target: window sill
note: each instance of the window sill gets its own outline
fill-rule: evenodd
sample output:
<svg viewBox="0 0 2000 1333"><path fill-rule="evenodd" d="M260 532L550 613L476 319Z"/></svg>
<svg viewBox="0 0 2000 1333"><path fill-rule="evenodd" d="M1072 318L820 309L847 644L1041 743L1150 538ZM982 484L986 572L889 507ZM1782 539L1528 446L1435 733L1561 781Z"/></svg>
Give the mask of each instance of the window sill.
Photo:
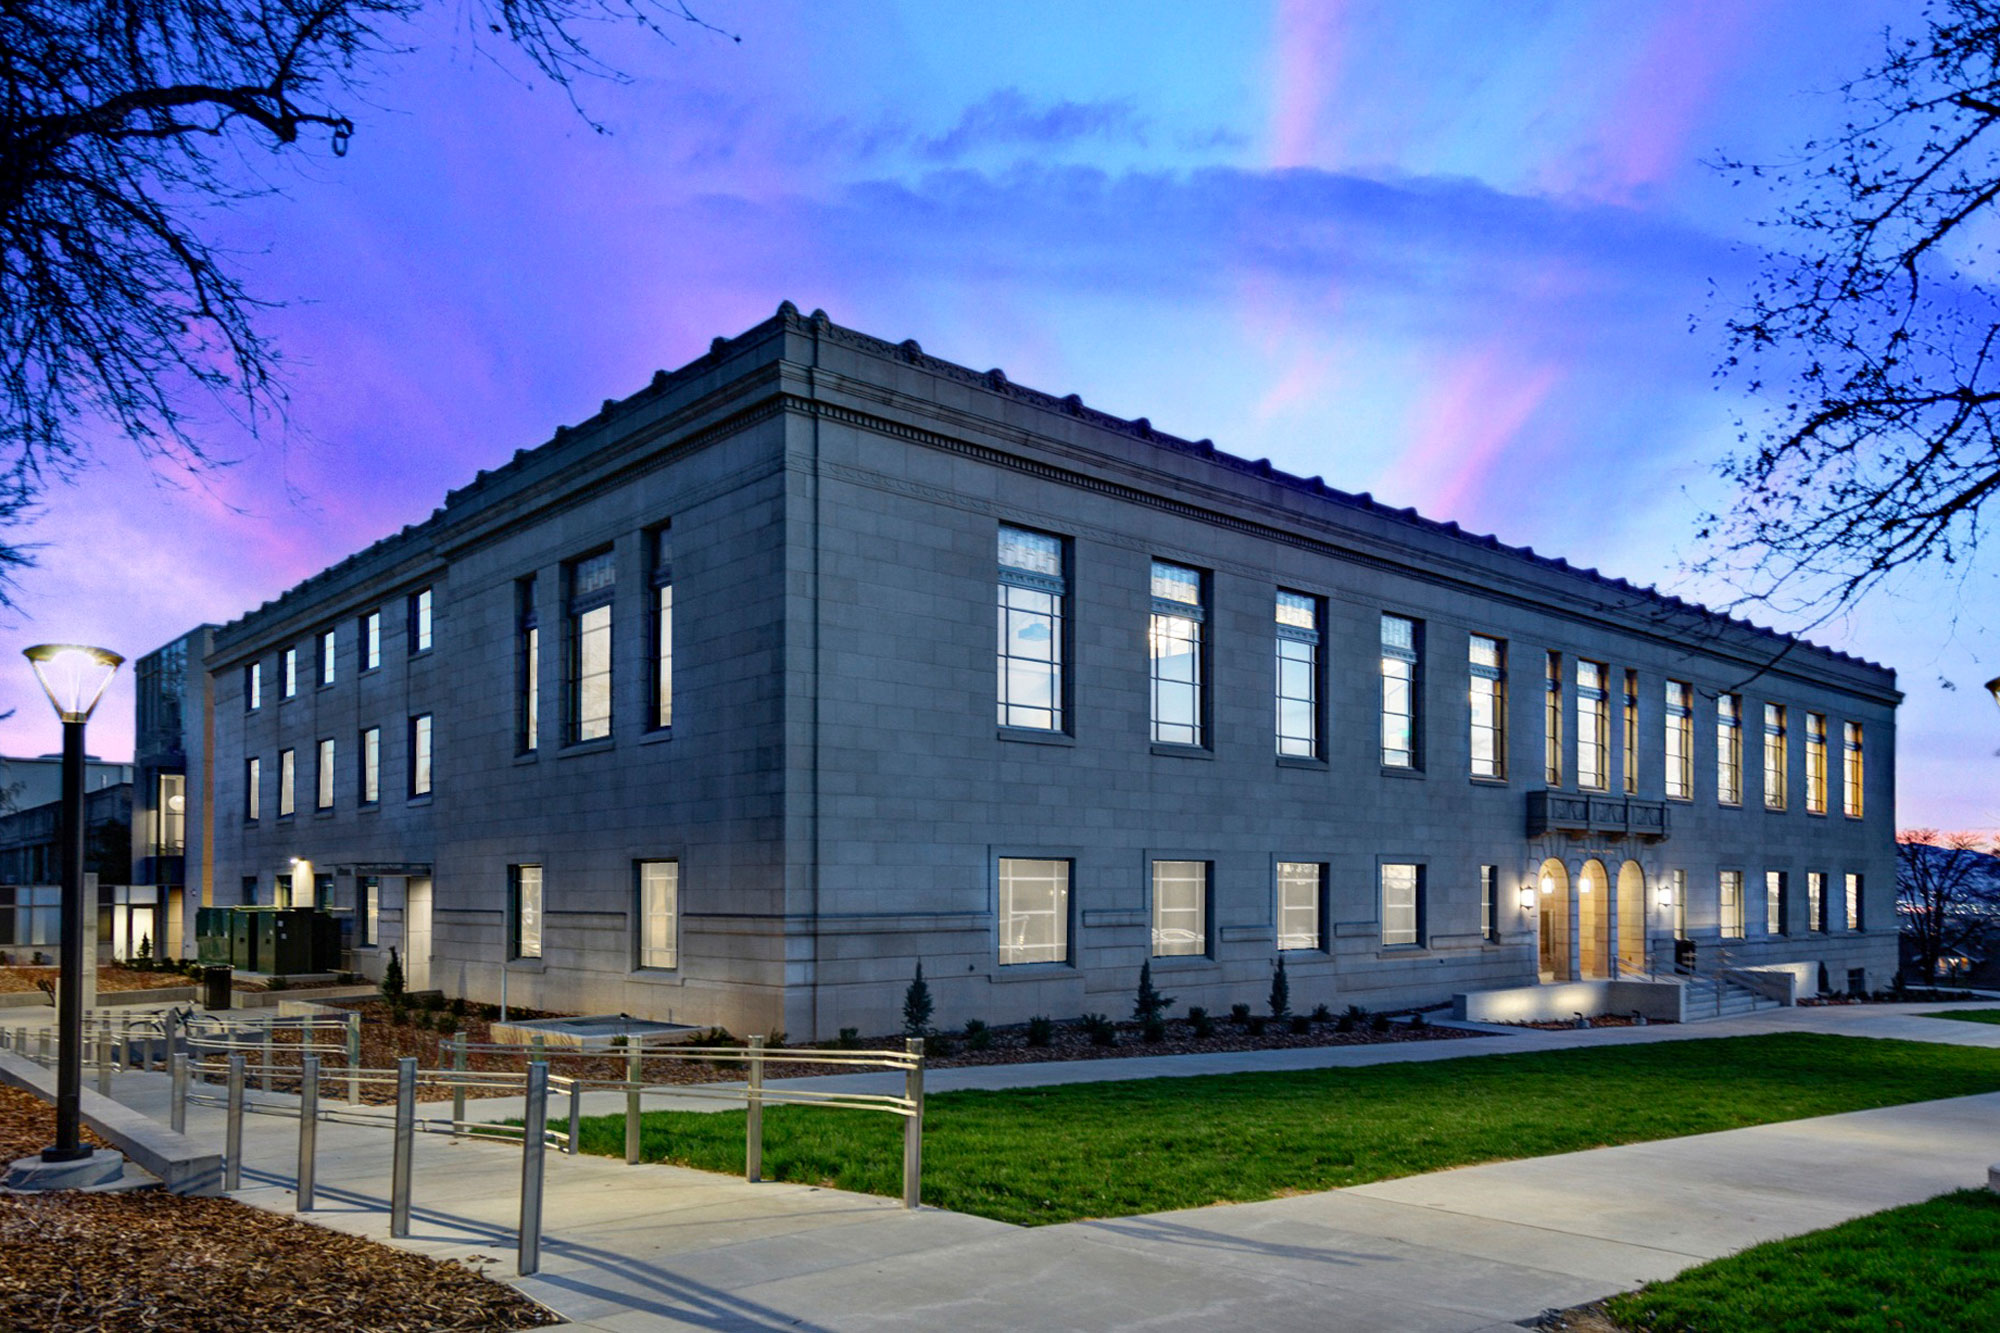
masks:
<svg viewBox="0 0 2000 1333"><path fill-rule="evenodd" d="M1382 765L1380 771L1382 776L1399 779L1410 780L1425 780L1427 775L1424 770L1413 766L1396 766Z"/></svg>
<svg viewBox="0 0 2000 1333"><path fill-rule="evenodd" d="M423 794L411 796L405 801L407 806L427 806L432 803L433 797L432 793L427 792Z"/></svg>
<svg viewBox="0 0 2000 1333"><path fill-rule="evenodd" d="M1764 808L1765 813L1775 815L1783 815L1789 813L1789 808L1784 806L1772 806L1766 805Z"/></svg>
<svg viewBox="0 0 2000 1333"><path fill-rule="evenodd" d="M380 800L360 803L357 807L357 813L361 814L378 813L382 807Z"/></svg>
<svg viewBox="0 0 2000 1333"><path fill-rule="evenodd" d="M606 752L615 748L616 740L615 736L606 736L589 740L569 743L558 751L557 757L564 759L581 755Z"/></svg>
<svg viewBox="0 0 2000 1333"><path fill-rule="evenodd" d="M1330 771L1330 763L1326 759L1279 755L1275 757L1276 767L1312 771Z"/></svg>
<svg viewBox="0 0 2000 1333"><path fill-rule="evenodd" d="M1510 785L1508 780L1504 777L1495 777L1475 775L1470 775L1468 779L1469 783L1474 786L1496 788L1505 788Z"/></svg>
<svg viewBox="0 0 2000 1333"><path fill-rule="evenodd" d="M1206 955L1150 955L1149 960L1155 968L1171 972L1189 971L1218 967L1218 962L1214 957Z"/></svg>
<svg viewBox="0 0 2000 1333"><path fill-rule="evenodd" d="M649 729L640 739L640 744L657 744L671 741L674 736L672 726Z"/></svg>
<svg viewBox="0 0 2000 1333"><path fill-rule="evenodd" d="M988 979L994 984L1006 984L1041 981L1071 977L1077 975L1077 969L1073 961L1011 964L997 964Z"/></svg>
<svg viewBox="0 0 2000 1333"><path fill-rule="evenodd" d="M1744 808L1741 802L1722 801L1718 800L1717 805L1719 809L1740 811Z"/></svg>
<svg viewBox="0 0 2000 1333"><path fill-rule="evenodd" d="M516 766L537 763L540 759L540 751L536 749L517 753L512 761Z"/></svg>
<svg viewBox="0 0 2000 1333"><path fill-rule="evenodd" d="M324 820L333 818L336 813L335 808L329 807L323 809L319 809L314 812L314 820Z"/></svg>
<svg viewBox="0 0 2000 1333"><path fill-rule="evenodd" d="M537 974L544 972L546 968L546 959L540 956L531 957L509 958L504 965L509 972Z"/></svg>
<svg viewBox="0 0 2000 1333"><path fill-rule="evenodd" d="M1155 742L1150 745L1150 753L1156 756L1208 760L1214 760L1214 752L1206 747L1169 743Z"/></svg>
<svg viewBox="0 0 2000 1333"><path fill-rule="evenodd" d="M996 729L996 739L1001 741L1052 746L1073 747L1076 743L1074 737L1064 732L1048 731L1001 726Z"/></svg>
<svg viewBox="0 0 2000 1333"><path fill-rule="evenodd" d="M1377 948L1377 957L1402 959L1425 958L1431 955L1430 946L1423 944L1379 944Z"/></svg>
<svg viewBox="0 0 2000 1333"><path fill-rule="evenodd" d="M626 975L627 981L648 985L661 986L684 987L685 979L679 968L642 968L631 969Z"/></svg>

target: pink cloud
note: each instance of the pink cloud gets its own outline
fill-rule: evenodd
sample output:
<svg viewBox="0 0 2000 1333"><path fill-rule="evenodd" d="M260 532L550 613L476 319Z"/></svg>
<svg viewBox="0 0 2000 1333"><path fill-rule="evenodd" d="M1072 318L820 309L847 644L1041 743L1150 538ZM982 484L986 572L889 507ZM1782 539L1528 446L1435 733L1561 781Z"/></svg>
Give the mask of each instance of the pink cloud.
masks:
<svg viewBox="0 0 2000 1333"><path fill-rule="evenodd" d="M1318 160L1320 118L1338 80L1345 53L1347 13L1345 4L1310 0L1283 0L1276 19L1271 65L1270 165L1278 168L1314 165Z"/></svg>
<svg viewBox="0 0 2000 1333"><path fill-rule="evenodd" d="M1435 378L1423 402L1413 410L1411 437L1400 457L1377 482L1377 491L1392 503L1416 501L1430 517L1459 520L1477 505L1496 466L1520 445L1523 430L1566 375L1551 364L1521 365L1509 347L1492 342L1456 358Z"/></svg>

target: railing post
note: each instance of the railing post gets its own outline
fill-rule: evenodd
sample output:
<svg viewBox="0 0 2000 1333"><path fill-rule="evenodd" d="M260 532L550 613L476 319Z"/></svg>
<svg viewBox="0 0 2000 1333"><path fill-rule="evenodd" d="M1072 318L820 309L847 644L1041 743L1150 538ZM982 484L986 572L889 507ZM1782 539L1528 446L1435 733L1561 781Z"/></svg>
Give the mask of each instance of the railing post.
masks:
<svg viewBox="0 0 2000 1333"><path fill-rule="evenodd" d="M50 1032L48 1028L44 1026L38 1034L37 1051L37 1061L45 1066L48 1062L49 1054Z"/></svg>
<svg viewBox="0 0 2000 1333"><path fill-rule="evenodd" d="M641 1099L643 1046L634 1043L634 1039L628 1036L625 1142L625 1159L627 1164L637 1164L641 1155Z"/></svg>
<svg viewBox="0 0 2000 1333"><path fill-rule="evenodd" d="M458 1138L461 1124L466 1120L466 1092L465 1079L461 1077L454 1080L452 1095L452 1138ZM462 1076L468 1071L468 1036L461 1033L453 1041L453 1056L452 1067L455 1073Z"/></svg>
<svg viewBox="0 0 2000 1333"><path fill-rule="evenodd" d="M747 1103L745 1176L746 1182L760 1182L763 1140L763 1103L762 1092L764 1068L763 1051L765 1038L761 1035L754 1035L748 1038L749 1056L746 1096Z"/></svg>
<svg viewBox="0 0 2000 1333"><path fill-rule="evenodd" d="M260 1080L260 1089L268 1093L274 1089L275 1081L273 1073L274 1061L274 1030L267 1021L264 1031L262 1046L262 1072Z"/></svg>
<svg viewBox="0 0 2000 1333"><path fill-rule="evenodd" d="M183 1053L171 1052L168 1057L170 1076L170 1127L176 1133L185 1133L186 1123L186 1104L188 1093L188 1057Z"/></svg>
<svg viewBox="0 0 2000 1333"><path fill-rule="evenodd" d="M357 1011L350 1011L347 1018L346 1042L347 1042L345 1063L348 1077L348 1101L350 1105L359 1105L361 1101L360 1078L361 1014Z"/></svg>
<svg viewBox="0 0 2000 1333"><path fill-rule="evenodd" d="M296 1205L297 1212L311 1211L314 1206L317 1125L320 1060L316 1053L302 1057Z"/></svg>
<svg viewBox="0 0 2000 1333"><path fill-rule="evenodd" d="M919 1208L921 1188L923 1113L924 1099L924 1043L922 1038L908 1038L905 1047L913 1061L906 1075L906 1099L912 1104L904 1127L903 1202L906 1209Z"/></svg>
<svg viewBox="0 0 2000 1333"><path fill-rule="evenodd" d="M392 1168L391 1233L392 1238L405 1238L409 1235L411 1178L414 1143L414 1110L417 1061L415 1057L403 1057L398 1060Z"/></svg>
<svg viewBox="0 0 2000 1333"><path fill-rule="evenodd" d="M111 1090L113 1054L112 1045L112 1021L107 1015L100 1020L97 1050L98 1080L98 1090L100 1094L108 1096Z"/></svg>
<svg viewBox="0 0 2000 1333"><path fill-rule="evenodd" d="M566 1148L568 1155L574 1156L578 1154L579 1144L584 1080L579 1076L572 1076L570 1083L568 1126L568 1137Z"/></svg>
<svg viewBox="0 0 2000 1333"><path fill-rule="evenodd" d="M117 1066L120 1070L129 1071L132 1067L131 1041L132 1021L129 1015L123 1015L120 1021L120 1040L114 1054Z"/></svg>
<svg viewBox="0 0 2000 1333"><path fill-rule="evenodd" d="M239 1053L232 1053L228 1058L227 1093L227 1111L225 1141L225 1192L233 1192L240 1188L245 1084L245 1057Z"/></svg>
<svg viewBox="0 0 2000 1333"><path fill-rule="evenodd" d="M522 1277L538 1272L541 1234L548 1070L545 1062L537 1061L529 1063L526 1081L517 1271Z"/></svg>

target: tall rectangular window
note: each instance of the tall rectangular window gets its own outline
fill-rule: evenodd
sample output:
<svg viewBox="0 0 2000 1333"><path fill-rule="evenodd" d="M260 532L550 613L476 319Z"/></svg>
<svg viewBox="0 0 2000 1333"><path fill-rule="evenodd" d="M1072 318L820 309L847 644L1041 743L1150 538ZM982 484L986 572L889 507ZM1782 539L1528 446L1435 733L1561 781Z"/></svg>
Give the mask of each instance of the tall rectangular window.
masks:
<svg viewBox="0 0 2000 1333"><path fill-rule="evenodd" d="M186 805L186 775L178 773L160 773L157 779L156 806L156 835L155 846L161 855L175 855L183 853L185 849Z"/></svg>
<svg viewBox="0 0 2000 1333"><path fill-rule="evenodd" d="M251 662L244 667L244 691L246 711L255 711L261 708L261 662Z"/></svg>
<svg viewBox="0 0 2000 1333"><path fill-rule="evenodd" d="M1418 622L1409 618L1386 613L1381 616L1381 765L1388 768L1413 769L1420 767L1418 752L1421 648Z"/></svg>
<svg viewBox="0 0 2000 1333"><path fill-rule="evenodd" d="M527 754L537 750L539 741L539 629L536 577L528 576L517 581L516 677L517 681L515 720L517 753Z"/></svg>
<svg viewBox="0 0 2000 1333"><path fill-rule="evenodd" d="M1848 931L1860 931L1863 927L1863 876L1850 873L1845 875L1845 926Z"/></svg>
<svg viewBox="0 0 2000 1333"><path fill-rule="evenodd" d="M1380 867L1382 944L1387 945L1417 945L1421 943L1422 919L1422 867L1416 864L1386 863Z"/></svg>
<svg viewBox="0 0 2000 1333"><path fill-rule="evenodd" d="M615 588L614 552L607 551L572 562L568 568L568 591L569 741L575 743L603 738L611 734L612 640L612 601Z"/></svg>
<svg viewBox="0 0 2000 1333"><path fill-rule="evenodd" d="M1277 889L1277 947L1282 951L1315 950L1323 948L1322 910L1324 866L1317 863L1293 863L1279 862L1276 867Z"/></svg>
<svg viewBox="0 0 2000 1333"><path fill-rule="evenodd" d="M361 617L358 626L358 635L360 646L361 670L365 672L378 669L381 664L381 611L377 609L368 612Z"/></svg>
<svg viewBox="0 0 2000 1333"><path fill-rule="evenodd" d="M433 718L431 714L420 714L409 718L408 736L409 776L408 794L413 798L430 795L433 783Z"/></svg>
<svg viewBox="0 0 2000 1333"><path fill-rule="evenodd" d="M1152 955L1158 957L1206 955L1207 950L1206 922L1207 916L1208 865L1203 861L1154 861L1152 865Z"/></svg>
<svg viewBox="0 0 2000 1333"><path fill-rule="evenodd" d="M651 540L652 634L653 666L651 685L652 703L652 728L669 729L673 721L673 550L671 527L663 526L653 531Z"/></svg>
<svg viewBox="0 0 2000 1333"><path fill-rule="evenodd" d="M1719 873L1719 901L1720 933L1724 939L1739 939L1745 936L1745 905L1743 899L1743 876L1740 870L1724 870Z"/></svg>
<svg viewBox="0 0 2000 1333"><path fill-rule="evenodd" d="M1275 602L1275 687L1277 755L1316 759L1320 753L1318 728L1321 633L1318 599L1309 595L1279 590Z"/></svg>
<svg viewBox="0 0 2000 1333"><path fill-rule="evenodd" d="M1823 872L1807 872L1808 930L1817 933L1824 933L1828 928L1827 916L1826 877Z"/></svg>
<svg viewBox="0 0 2000 1333"><path fill-rule="evenodd" d="M1741 770L1742 748L1740 697L1733 694L1721 694L1717 702L1717 792L1719 803L1736 806L1741 803Z"/></svg>
<svg viewBox="0 0 2000 1333"><path fill-rule="evenodd" d="M1808 712L1806 716L1806 809L1809 814L1825 815L1828 807L1827 768L1827 731L1825 714Z"/></svg>
<svg viewBox="0 0 2000 1333"><path fill-rule="evenodd" d="M1623 789L1629 796L1639 791L1639 714L1638 673L1628 668L1624 673L1622 755Z"/></svg>
<svg viewBox="0 0 2000 1333"><path fill-rule="evenodd" d="M1473 633L1469 642L1469 697L1471 776L1502 781L1506 776L1506 644L1495 638Z"/></svg>
<svg viewBox="0 0 2000 1333"><path fill-rule="evenodd" d="M1560 653L1551 651L1546 654L1545 679L1545 786L1558 789L1563 783L1564 763L1563 707L1562 702L1562 658Z"/></svg>
<svg viewBox="0 0 2000 1333"><path fill-rule="evenodd" d="M1151 612L1149 626L1152 738L1157 743L1197 746L1204 745L1204 635L1205 610L1201 572L1191 568L1155 559L1151 567Z"/></svg>
<svg viewBox="0 0 2000 1333"><path fill-rule="evenodd" d="M429 651L433 645L433 589L427 587L410 595L407 602L407 631L408 651L410 655Z"/></svg>
<svg viewBox="0 0 2000 1333"><path fill-rule="evenodd" d="M289 699L296 697L298 689L298 650L296 646L285 648L282 658L282 698Z"/></svg>
<svg viewBox="0 0 2000 1333"><path fill-rule="evenodd" d="M380 776L381 732L379 727L370 727L361 731L359 738L359 772L358 777L359 803L363 805L376 805L380 799Z"/></svg>
<svg viewBox="0 0 2000 1333"><path fill-rule="evenodd" d="M1669 680L1665 687L1665 724L1663 749L1665 761L1665 793L1669 798L1691 800L1693 796L1693 722L1690 687L1687 683Z"/></svg>
<svg viewBox="0 0 2000 1333"><path fill-rule="evenodd" d="M1498 867L1494 865L1481 865L1479 869L1481 900L1480 926L1482 939L1490 942L1499 938L1498 919L1499 902L1497 888Z"/></svg>
<svg viewBox="0 0 2000 1333"><path fill-rule="evenodd" d="M543 950L543 874L541 865L524 864L511 867L508 912L508 958L513 959L541 958Z"/></svg>
<svg viewBox="0 0 2000 1333"><path fill-rule="evenodd" d="M1606 667L1601 663L1579 660L1577 664L1577 773L1579 788L1604 791L1609 785L1608 729L1609 725Z"/></svg>
<svg viewBox="0 0 2000 1333"><path fill-rule="evenodd" d="M318 685L323 688L335 684L337 663L337 633L335 629L328 629L317 637Z"/></svg>
<svg viewBox="0 0 2000 1333"><path fill-rule="evenodd" d="M1786 920L1787 898L1787 873L1780 871L1766 871L1765 876L1765 930L1767 935L1781 935L1789 933Z"/></svg>
<svg viewBox="0 0 2000 1333"><path fill-rule="evenodd" d="M1065 727L1064 643L1067 591L1062 538L1002 524L997 536L997 720L998 726L1060 733Z"/></svg>
<svg viewBox="0 0 2000 1333"><path fill-rule="evenodd" d="M357 877L358 898L356 917L356 947L370 948L377 945L380 938L380 876L369 875Z"/></svg>
<svg viewBox="0 0 2000 1333"><path fill-rule="evenodd" d="M1843 727L1843 801L1845 816L1852 818L1862 818L1864 813L1864 761L1862 724L1855 722L1844 722Z"/></svg>
<svg viewBox="0 0 2000 1333"><path fill-rule="evenodd" d="M1764 805L1768 810L1781 811L1787 808L1788 792L1788 764L1786 710L1783 706L1767 703L1764 707Z"/></svg>
<svg viewBox="0 0 2000 1333"><path fill-rule="evenodd" d="M638 900L636 914L639 930L637 963L641 969L673 969L678 965L678 862L673 859L638 862Z"/></svg>
<svg viewBox="0 0 2000 1333"><path fill-rule="evenodd" d="M323 811L331 810L334 806L335 774L335 741L331 738L323 738L318 743L317 749L316 790L316 810Z"/></svg>
<svg viewBox="0 0 2000 1333"><path fill-rule="evenodd" d="M1671 889L1673 900L1672 906L1674 937L1679 940L1688 939L1687 916L1687 873L1683 868L1670 871Z"/></svg>
<svg viewBox="0 0 2000 1333"><path fill-rule="evenodd" d="M261 811L261 758L251 757L245 761L245 793L244 816L246 822L254 822L259 820Z"/></svg>
<svg viewBox="0 0 2000 1333"><path fill-rule="evenodd" d="M998 960L1001 966L1067 962L1069 955L1069 898L1070 864L1067 860L1002 858L998 862L997 905Z"/></svg>
<svg viewBox="0 0 2000 1333"><path fill-rule="evenodd" d="M291 816L295 808L295 789L296 767L294 750L289 748L280 750L279 759L278 806L277 813L280 818Z"/></svg>

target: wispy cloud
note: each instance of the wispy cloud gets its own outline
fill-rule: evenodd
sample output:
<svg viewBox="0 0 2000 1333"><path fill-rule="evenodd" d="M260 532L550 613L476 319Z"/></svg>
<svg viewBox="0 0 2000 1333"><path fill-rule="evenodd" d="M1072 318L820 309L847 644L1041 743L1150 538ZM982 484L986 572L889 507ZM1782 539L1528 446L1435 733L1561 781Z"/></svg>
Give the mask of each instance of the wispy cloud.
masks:
<svg viewBox="0 0 2000 1333"><path fill-rule="evenodd" d="M1083 141L1118 141L1144 146L1148 126L1130 100L1034 102L1015 87L1001 88L966 108L955 125L944 134L920 142L918 151L934 161L956 161L977 150L992 147L1050 149L1070 146Z"/></svg>

